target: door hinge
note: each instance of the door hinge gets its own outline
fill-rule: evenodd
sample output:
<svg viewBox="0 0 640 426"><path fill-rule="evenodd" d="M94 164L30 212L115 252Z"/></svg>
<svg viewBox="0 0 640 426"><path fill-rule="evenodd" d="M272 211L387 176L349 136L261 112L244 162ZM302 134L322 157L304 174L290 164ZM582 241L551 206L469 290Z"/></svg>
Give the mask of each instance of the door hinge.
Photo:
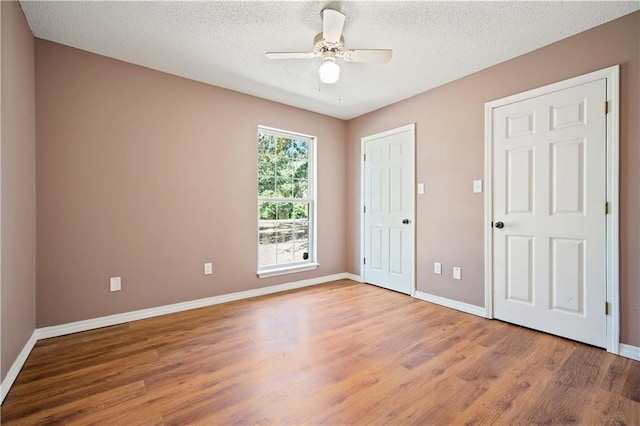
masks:
<svg viewBox="0 0 640 426"><path fill-rule="evenodd" d="M607 302L605 302L605 315L609 315L610 313L610 304Z"/></svg>
<svg viewBox="0 0 640 426"><path fill-rule="evenodd" d="M366 206L363 206L363 213L366 213Z"/></svg>
<svg viewBox="0 0 640 426"><path fill-rule="evenodd" d="M366 154L364 154L364 159L362 160L366 162L366 158L367 158Z"/></svg>
<svg viewBox="0 0 640 426"><path fill-rule="evenodd" d="M363 264L367 265L366 264L366 257L363 257Z"/></svg>
<svg viewBox="0 0 640 426"><path fill-rule="evenodd" d="M607 202L605 202L605 215L608 214L609 214L609 203Z"/></svg>
<svg viewBox="0 0 640 426"><path fill-rule="evenodd" d="M609 101L605 101L605 114L608 114L609 110Z"/></svg>

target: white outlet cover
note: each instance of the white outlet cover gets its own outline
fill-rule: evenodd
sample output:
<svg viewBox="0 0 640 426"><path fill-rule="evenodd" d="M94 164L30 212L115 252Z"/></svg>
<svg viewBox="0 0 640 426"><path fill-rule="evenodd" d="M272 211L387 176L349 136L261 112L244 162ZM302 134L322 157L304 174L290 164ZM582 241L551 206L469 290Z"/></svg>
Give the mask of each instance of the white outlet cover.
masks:
<svg viewBox="0 0 640 426"><path fill-rule="evenodd" d="M424 183L418 183L417 188L417 192L419 195L423 195L425 192L425 190Z"/></svg>
<svg viewBox="0 0 640 426"><path fill-rule="evenodd" d="M474 180L473 183L473 192L476 193L481 193L482 191L482 180Z"/></svg>
<svg viewBox="0 0 640 426"><path fill-rule="evenodd" d="M453 267L453 279L457 280L461 280L461 268L459 267Z"/></svg>
<svg viewBox="0 0 640 426"><path fill-rule="evenodd" d="M121 277L111 277L110 280L110 291L112 292L121 290Z"/></svg>

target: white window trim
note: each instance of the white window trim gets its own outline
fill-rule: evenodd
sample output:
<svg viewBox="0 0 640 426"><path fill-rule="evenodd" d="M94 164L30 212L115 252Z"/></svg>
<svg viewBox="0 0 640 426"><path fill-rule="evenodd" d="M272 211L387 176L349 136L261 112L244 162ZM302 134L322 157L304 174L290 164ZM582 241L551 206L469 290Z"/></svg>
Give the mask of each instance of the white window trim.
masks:
<svg viewBox="0 0 640 426"><path fill-rule="evenodd" d="M313 262L315 263L308 263L277 268L269 269L262 269L258 270L257 275L261 278L265 278L282 275L288 274L308 271L317 269L320 264Z"/></svg>
<svg viewBox="0 0 640 426"><path fill-rule="evenodd" d="M259 264L260 258L259 229L260 229L259 208L260 197L255 198L258 203L256 211L256 237L256 258L258 263L256 273L258 277L263 278L308 271L317 269L320 265L318 261L317 246L317 205L318 201L317 196L317 174L316 170L317 166L316 158L317 146L317 138L311 135L259 125L258 132L263 132L278 136L289 138L303 138L309 140L310 148L308 152L309 175L308 194L308 198L300 202L309 202L309 219L310 223L309 236L309 247L310 255L307 261L288 264L277 265L273 265L260 268ZM296 202L296 200L290 199L282 199L282 201L291 202Z"/></svg>

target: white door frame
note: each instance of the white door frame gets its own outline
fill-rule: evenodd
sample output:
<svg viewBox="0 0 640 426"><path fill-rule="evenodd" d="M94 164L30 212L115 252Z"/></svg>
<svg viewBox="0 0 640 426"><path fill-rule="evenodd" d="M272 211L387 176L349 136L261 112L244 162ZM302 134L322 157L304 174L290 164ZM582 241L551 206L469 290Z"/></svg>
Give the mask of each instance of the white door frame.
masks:
<svg viewBox="0 0 640 426"><path fill-rule="evenodd" d="M370 140L384 137L403 132L409 131L411 135L411 154L413 158L411 165L412 169L411 174L414 178L406 184L411 185L411 191L413 199L414 220L411 239L413 255L414 259L410 273L410 296L414 298L416 289L415 286L415 263L416 220L416 216L415 212L416 208L415 197L416 192L415 187L415 123L411 123L403 126L361 138L360 169L360 257L359 261L360 267L360 278L364 283L366 280L364 266L362 261L365 251L365 222L364 217L365 195L365 166L364 162L365 148L365 143Z"/></svg>
<svg viewBox="0 0 640 426"><path fill-rule="evenodd" d="M499 107L601 79L606 79L608 110L606 117L607 134L606 149L607 154L606 197L609 209L606 220L606 300L609 305L609 313L606 317L606 348L608 352L619 354L619 329L620 325L619 310L619 64L611 67L497 100L485 103L485 179L486 183L484 205L484 230L485 298L486 318L493 318L493 232L491 226L493 218L493 176L492 171L493 145L492 141L493 127L493 110Z"/></svg>

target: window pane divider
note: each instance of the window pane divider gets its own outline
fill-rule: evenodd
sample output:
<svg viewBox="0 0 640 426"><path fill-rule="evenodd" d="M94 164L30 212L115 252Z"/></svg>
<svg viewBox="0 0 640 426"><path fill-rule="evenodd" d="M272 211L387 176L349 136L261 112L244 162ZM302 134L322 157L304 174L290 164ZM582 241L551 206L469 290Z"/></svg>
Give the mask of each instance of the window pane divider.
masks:
<svg viewBox="0 0 640 426"><path fill-rule="evenodd" d="M275 202L296 203L311 203L311 200L307 198L279 198L263 197L259 197L258 200L260 202Z"/></svg>
<svg viewBox="0 0 640 426"><path fill-rule="evenodd" d="M309 222L309 218L304 218L302 219L260 219L260 223L269 223L276 222L283 223L281 222L300 223L305 223Z"/></svg>

